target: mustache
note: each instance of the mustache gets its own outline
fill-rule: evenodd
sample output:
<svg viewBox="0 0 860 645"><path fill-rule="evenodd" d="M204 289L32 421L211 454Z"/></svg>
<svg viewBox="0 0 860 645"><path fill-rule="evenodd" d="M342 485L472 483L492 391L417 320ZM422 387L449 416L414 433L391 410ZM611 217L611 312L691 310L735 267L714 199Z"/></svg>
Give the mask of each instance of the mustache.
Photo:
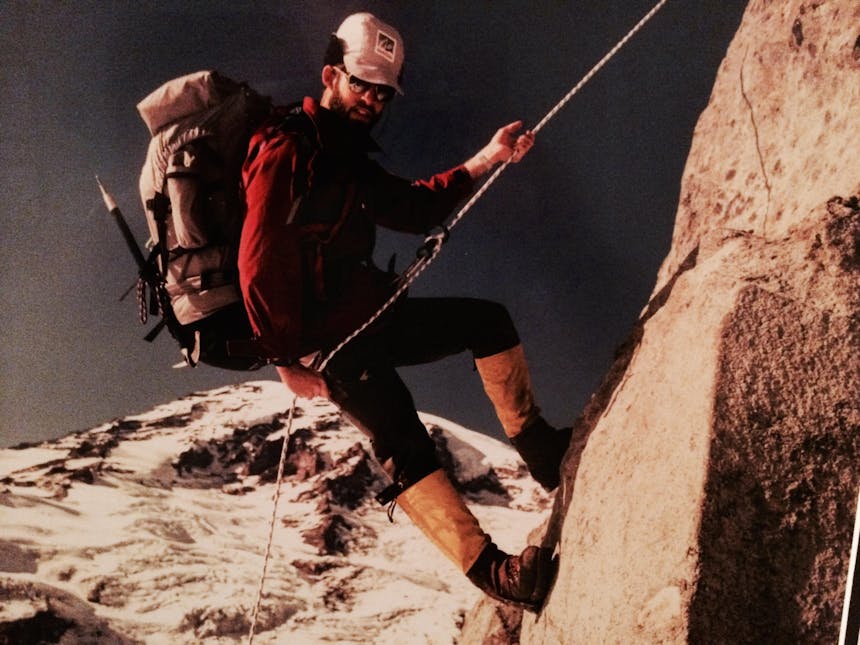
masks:
<svg viewBox="0 0 860 645"><path fill-rule="evenodd" d="M350 114L354 114L359 117L359 121L362 125L366 125L368 128L375 124L379 119L381 115L371 108L360 106L353 106L346 111Z"/></svg>

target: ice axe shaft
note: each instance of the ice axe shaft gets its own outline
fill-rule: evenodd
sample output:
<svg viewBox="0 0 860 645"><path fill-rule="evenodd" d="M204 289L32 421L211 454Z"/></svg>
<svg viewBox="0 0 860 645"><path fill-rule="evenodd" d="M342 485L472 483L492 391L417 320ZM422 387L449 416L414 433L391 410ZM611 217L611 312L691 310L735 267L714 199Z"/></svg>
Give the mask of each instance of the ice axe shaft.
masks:
<svg viewBox="0 0 860 645"><path fill-rule="evenodd" d="M106 208L113 217L134 259L138 269L138 276L134 283L123 295L120 300L124 299L129 292L136 288L138 289L138 305L140 322L144 325L149 317L141 280L149 287L157 299L159 308L165 310L164 305L170 303L154 263L147 260L127 222L112 195L108 192L97 175L96 180L102 195ZM151 333L153 337L147 336L147 340L154 338L163 325L159 324ZM151 313L155 313L154 307Z"/></svg>
<svg viewBox="0 0 860 645"><path fill-rule="evenodd" d="M96 179L106 207L115 220L138 267L139 280L147 285L154 297L154 302L151 306L156 307L162 318L144 339L151 343L165 326L179 343L186 363L192 367L197 364L200 352L200 331L186 331L176 317L172 307L171 299L167 291L164 279L155 261L148 261L144 255L116 202L96 175ZM145 323L147 319L144 291L140 290L139 295L139 311L141 323Z"/></svg>
<svg viewBox="0 0 860 645"><path fill-rule="evenodd" d="M113 197L108 193L98 176L95 177L102 195L106 208L113 217L126 243L134 258L140 272L146 271L147 261L135 237L117 204Z"/></svg>

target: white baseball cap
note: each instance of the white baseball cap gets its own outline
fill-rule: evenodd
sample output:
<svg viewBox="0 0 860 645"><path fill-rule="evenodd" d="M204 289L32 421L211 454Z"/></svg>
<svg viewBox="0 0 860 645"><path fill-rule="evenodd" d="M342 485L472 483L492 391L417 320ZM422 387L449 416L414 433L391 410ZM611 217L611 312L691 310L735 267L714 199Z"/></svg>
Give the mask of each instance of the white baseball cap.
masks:
<svg viewBox="0 0 860 645"><path fill-rule="evenodd" d="M403 40L396 29L367 12L351 14L342 23L334 35L342 41L344 56L344 65L349 73L367 82L392 86L398 93L403 94L399 82L405 55Z"/></svg>

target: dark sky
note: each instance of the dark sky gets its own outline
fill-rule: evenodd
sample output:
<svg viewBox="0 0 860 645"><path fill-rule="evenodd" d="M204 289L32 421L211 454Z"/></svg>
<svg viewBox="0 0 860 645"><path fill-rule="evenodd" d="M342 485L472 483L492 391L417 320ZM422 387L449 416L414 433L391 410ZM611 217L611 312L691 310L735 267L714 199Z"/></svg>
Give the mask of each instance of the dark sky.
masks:
<svg viewBox="0 0 860 645"><path fill-rule="evenodd" d="M172 370L179 354L166 332L153 345L143 342L133 300L117 301L136 276L133 262L101 202L93 176L99 173L143 241L145 226L137 194L137 179L149 137L134 105L164 80L200 69L217 69L285 103L320 93L320 64L329 33L352 11L371 10L398 27L407 43L406 96L397 99L376 131L385 167L407 176L425 176L461 162L482 146L499 126L519 117L534 125L614 43L649 10L656 0L415 2L60 1L46 2L7 0L0 4L0 330L0 446L64 435L205 388L256 378L276 378L274 371L234 373L208 368ZM413 295L467 295L505 302L518 325L531 363L538 399L551 423L572 422L599 382L651 292L660 263L668 250L683 168L697 118L706 105L716 73L746 4L738 0L670 0L651 22L542 132L525 162L509 168L459 226L437 261L412 290ZM435 365L403 370L420 408L499 437L499 430L467 356L458 356ZM401 269L410 259L420 239L382 234L377 250L380 263L397 251Z"/></svg>

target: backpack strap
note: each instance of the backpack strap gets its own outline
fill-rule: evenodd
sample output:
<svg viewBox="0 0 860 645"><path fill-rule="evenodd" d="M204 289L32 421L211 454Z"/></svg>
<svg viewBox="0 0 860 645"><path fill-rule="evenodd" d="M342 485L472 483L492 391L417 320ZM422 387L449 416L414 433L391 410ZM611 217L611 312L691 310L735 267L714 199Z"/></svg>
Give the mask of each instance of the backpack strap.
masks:
<svg viewBox="0 0 860 645"><path fill-rule="evenodd" d="M326 301L325 274L323 247L330 243L337 235L348 218L354 204L357 191L357 186L355 182L351 182L348 186L342 207L338 218L333 225L321 225L321 231L315 232L316 244L314 262L314 277L315 293L318 300Z"/></svg>
<svg viewBox="0 0 860 645"><path fill-rule="evenodd" d="M297 172L293 175L293 193L296 197L287 218L287 223L295 222L301 206L313 180L312 164L321 146L315 124L302 108L301 104L297 103L287 108L286 113L275 127L278 131L297 136L299 161L296 165ZM334 223L324 223L301 225L302 234L315 238L316 246L313 261L313 283L316 296L321 299L325 299L325 288L324 269L322 248L333 240L341 230L353 208L358 191L357 182L351 182L347 187L344 201L338 216ZM270 355L259 338L231 339L227 341L227 351L229 356L239 358L257 358L277 364L288 364L292 362L280 357Z"/></svg>
<svg viewBox="0 0 860 645"><path fill-rule="evenodd" d="M193 368L197 363L200 351L199 332L189 333L177 319L172 306L170 297L167 292L165 272L169 258L169 251L166 244L167 228L167 221L170 211L170 200L163 192L156 192L153 198L147 201L146 207L151 210L156 224L158 240L140 274L140 280L148 286L150 291L150 314L161 314L161 318L145 337L146 342L153 342L163 329L167 328L175 340L179 343L181 352L187 364ZM141 302L141 313L146 305Z"/></svg>
<svg viewBox="0 0 860 645"><path fill-rule="evenodd" d="M164 192L164 186L161 192L156 192L153 198L147 201L146 207L153 213L153 217L155 221L158 240L156 245L160 262L160 270L163 279L165 276L169 258L169 250L166 243L167 233L167 222L170 212L170 201Z"/></svg>
<svg viewBox="0 0 860 645"><path fill-rule="evenodd" d="M299 139L299 154L306 158L295 166L297 170L293 178L293 194L297 196L288 216L288 223L295 221L304 196L311 188L313 181L313 162L322 146L316 126L311 118L304 110L300 102L289 106L285 116L277 127L282 132L297 134ZM314 260L314 280L318 297L324 297L324 289L322 247L332 242L339 233L352 211L357 193L357 183L353 181L347 187L342 207L336 220L332 223L309 223L301 226L302 234L314 237L316 242L316 256Z"/></svg>
<svg viewBox="0 0 860 645"><path fill-rule="evenodd" d="M300 203L304 195L309 191L312 181L312 166L318 152L322 147L316 127L309 115L304 112L301 103L297 103L288 107L286 113L275 128L283 133L297 135L299 147L298 152L301 163L297 163L292 181L293 194L298 196L290 212L288 222L295 220Z"/></svg>

